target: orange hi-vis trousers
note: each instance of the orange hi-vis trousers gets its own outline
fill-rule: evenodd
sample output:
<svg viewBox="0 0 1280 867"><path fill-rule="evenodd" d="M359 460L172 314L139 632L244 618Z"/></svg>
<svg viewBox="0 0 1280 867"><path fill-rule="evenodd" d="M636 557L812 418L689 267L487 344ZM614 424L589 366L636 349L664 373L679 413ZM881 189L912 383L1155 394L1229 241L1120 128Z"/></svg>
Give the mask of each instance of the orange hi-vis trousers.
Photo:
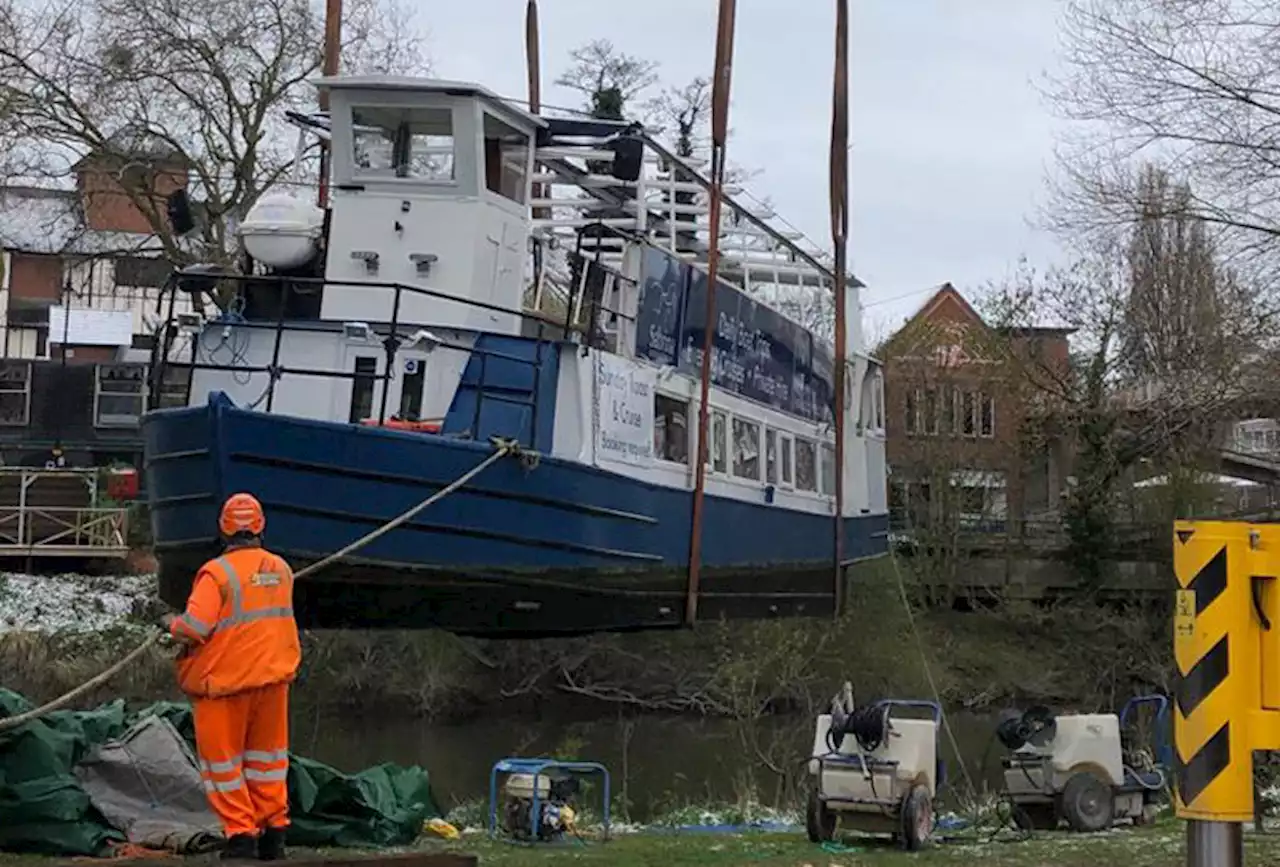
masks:
<svg viewBox="0 0 1280 867"><path fill-rule="evenodd" d="M242 834L256 835L264 828L284 828L288 826L288 683L279 683L223 697L193 699L195 733L204 787L211 807L220 820L227 837Z"/></svg>

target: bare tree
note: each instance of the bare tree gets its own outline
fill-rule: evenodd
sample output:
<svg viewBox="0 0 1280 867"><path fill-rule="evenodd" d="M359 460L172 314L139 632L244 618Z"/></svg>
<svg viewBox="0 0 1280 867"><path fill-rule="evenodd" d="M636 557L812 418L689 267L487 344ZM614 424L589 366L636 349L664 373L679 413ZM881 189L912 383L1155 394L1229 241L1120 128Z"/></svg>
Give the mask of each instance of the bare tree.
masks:
<svg viewBox="0 0 1280 867"><path fill-rule="evenodd" d="M570 66L556 79L555 84L574 90L583 95L586 107L592 116L603 119L623 120L629 102L657 83L657 63L620 52L608 39L596 39L570 52Z"/></svg>
<svg viewBox="0 0 1280 867"><path fill-rule="evenodd" d="M1191 185L1182 195L1164 198L1165 216L1182 215L1220 227L1226 254L1272 251L1280 234L1280 141L1276 122L1280 115L1280 8L1263 0L1069 0L1061 27L1067 73L1049 81L1048 96L1065 117L1080 122L1062 150L1062 179L1049 223L1073 231L1123 229L1142 216L1146 205L1144 161L1157 160ZM1274 259L1259 264L1273 268Z"/></svg>
<svg viewBox="0 0 1280 867"><path fill-rule="evenodd" d="M127 198L145 217L149 230L171 260L226 262L233 258L233 226L269 187L285 182L294 157L295 137L283 123L286 110L311 111L316 97L308 81L319 73L323 35L322 9L312 0L63 0L35 10L16 0L0 0L0 105L7 116L0 136L1 176L62 182L86 154L106 159L115 181L108 194ZM348 70L413 73L427 66L401 0L348 0L344 21L343 62ZM196 236L180 240L169 225L160 180L177 172L204 216Z"/></svg>
<svg viewBox="0 0 1280 867"><path fill-rule="evenodd" d="M1193 231L1183 216L1160 209L1162 200L1191 194L1148 170L1145 194L1152 205L1148 214L1131 224L1127 232L1095 233L1077 247L1077 258L1068 266L1039 274L1025 266L1018 278L987 298L992 318L1017 327L1048 322L1075 328L1074 355L1069 366L1051 366L1036 358L1021 358L1023 372L1036 391L1044 423L1066 432L1075 445L1074 484L1063 507L1075 563L1087 583L1102 581L1105 562L1119 543L1116 518L1120 483L1140 461L1172 465L1202 463L1218 442L1220 423L1246 394L1245 378L1272 321L1245 302L1246 295L1217 259L1210 239Z"/></svg>

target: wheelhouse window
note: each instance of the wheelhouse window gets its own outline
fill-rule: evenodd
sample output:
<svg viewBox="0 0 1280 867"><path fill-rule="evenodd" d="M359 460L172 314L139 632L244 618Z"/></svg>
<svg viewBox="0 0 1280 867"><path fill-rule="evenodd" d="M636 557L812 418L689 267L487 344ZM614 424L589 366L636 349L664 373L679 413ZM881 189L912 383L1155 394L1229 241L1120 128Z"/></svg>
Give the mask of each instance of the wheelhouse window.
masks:
<svg viewBox="0 0 1280 867"><path fill-rule="evenodd" d="M663 394L655 393L654 406L654 452L660 460L687 465L689 461L689 451L688 402Z"/></svg>
<svg viewBox="0 0 1280 867"><path fill-rule="evenodd" d="M803 491L817 492L817 463L816 444L807 440L796 438L795 443L796 471L796 488Z"/></svg>
<svg viewBox="0 0 1280 867"><path fill-rule="evenodd" d="M790 487L794 484L793 473L793 439L790 435L779 433L780 477L782 486Z"/></svg>
<svg viewBox="0 0 1280 867"><path fill-rule="evenodd" d="M137 425L146 409L146 368L140 365L115 365L99 364L95 370L94 425L99 428L132 427Z"/></svg>
<svg viewBox="0 0 1280 867"><path fill-rule="evenodd" d="M451 183L455 181L455 147L452 108L357 106L352 109L354 173L356 177L372 179L403 179L436 183Z"/></svg>
<svg viewBox="0 0 1280 867"><path fill-rule="evenodd" d="M529 137L486 112L484 116L484 153L486 190L519 204L526 204L527 173L529 150Z"/></svg>
<svg viewBox="0 0 1280 867"><path fill-rule="evenodd" d="M349 423L359 423L373 416L373 402L378 360L376 356L360 356L355 358L349 417Z"/></svg>
<svg viewBox="0 0 1280 867"><path fill-rule="evenodd" d="M754 422L735 417L732 422L733 442L733 476L758 481L761 477L761 462L760 425Z"/></svg>
<svg viewBox="0 0 1280 867"><path fill-rule="evenodd" d="M21 427L29 424L31 385L31 363L10 361L0 363L0 426Z"/></svg>

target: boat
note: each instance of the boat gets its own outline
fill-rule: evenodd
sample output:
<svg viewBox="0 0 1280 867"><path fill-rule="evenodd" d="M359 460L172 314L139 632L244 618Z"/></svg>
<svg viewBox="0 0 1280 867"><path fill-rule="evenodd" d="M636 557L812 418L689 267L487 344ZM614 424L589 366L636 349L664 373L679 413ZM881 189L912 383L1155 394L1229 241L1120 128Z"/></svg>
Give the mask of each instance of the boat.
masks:
<svg viewBox="0 0 1280 867"><path fill-rule="evenodd" d="M848 343L844 424L834 419L834 355L829 341L775 309L780 293L830 293L836 279L822 250L731 190L725 195L711 366L709 440L696 582L690 579L699 390L707 287L707 179L638 124L535 114L473 82L337 74L317 80L329 111L288 116L303 134L326 141L331 161L327 207L289 192L268 192L238 225L244 256L236 269L192 265L175 272L171 292L203 294L213 315L179 314L166 321L156 344L153 380L173 382L167 368L189 371L185 406L149 410L142 420L147 490L162 597L180 606L202 561L217 554L216 513L225 496L245 490L261 499L268 517L266 544L298 567L321 560L455 482L504 445L511 453L400 526L297 583L295 611L304 628L439 628L468 636L540 636L670 628L688 623L692 596L698 620L830 615L838 609L848 568L888 551L882 373L863 347L857 279L845 280ZM844 432L843 515L835 516L835 434Z"/></svg>

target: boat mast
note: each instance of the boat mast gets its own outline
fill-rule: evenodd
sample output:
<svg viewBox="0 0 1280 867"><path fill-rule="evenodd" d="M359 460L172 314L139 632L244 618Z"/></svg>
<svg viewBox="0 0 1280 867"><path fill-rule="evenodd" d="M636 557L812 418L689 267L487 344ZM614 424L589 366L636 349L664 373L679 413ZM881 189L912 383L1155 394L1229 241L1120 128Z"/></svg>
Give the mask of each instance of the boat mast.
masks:
<svg viewBox="0 0 1280 867"><path fill-rule="evenodd" d="M322 75L330 78L338 74L341 36L341 23L343 11L342 0L326 0L325 12ZM321 208L326 207L328 200L328 178L330 166L330 157L331 141L322 139L320 157L318 203ZM319 97L319 107L322 112L329 112L329 94L327 88L321 90Z"/></svg>
<svg viewBox="0 0 1280 867"><path fill-rule="evenodd" d="M836 616L843 612L845 596L844 561L844 475L847 356L846 304L848 204L848 0L836 0L836 23L830 158L830 193L831 229L834 252L834 306L835 368L834 372L835 452L834 593Z"/></svg>
<svg viewBox="0 0 1280 867"><path fill-rule="evenodd" d="M696 622L700 576L705 479L709 452L709 394L711 371L711 357L716 319L716 300L720 254L719 248L727 131L727 116L731 78L736 0L719 0L716 52L713 73L711 117L712 133L710 185L708 268L701 367L698 436L698 456L695 477L685 614L685 624L691 626Z"/></svg>

